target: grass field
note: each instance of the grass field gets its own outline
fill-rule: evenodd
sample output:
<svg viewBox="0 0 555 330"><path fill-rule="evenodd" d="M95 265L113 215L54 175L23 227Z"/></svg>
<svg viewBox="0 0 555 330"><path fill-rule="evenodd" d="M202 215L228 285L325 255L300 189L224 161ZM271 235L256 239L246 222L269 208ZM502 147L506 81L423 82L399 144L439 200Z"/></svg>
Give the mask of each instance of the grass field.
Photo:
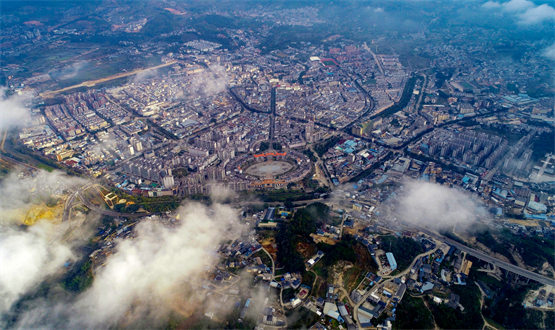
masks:
<svg viewBox="0 0 555 330"><path fill-rule="evenodd" d="M290 323L293 318L293 322L289 324L289 328L294 329L307 329L313 325L318 321L319 316L311 311L305 308L301 308L296 315L289 320Z"/></svg>
<svg viewBox="0 0 555 330"><path fill-rule="evenodd" d="M306 285L310 287L314 284L314 280L316 276L311 272L305 272L302 277L302 284Z"/></svg>
<svg viewBox="0 0 555 330"><path fill-rule="evenodd" d="M503 283L502 283L493 277L488 275L486 274L488 273L480 272L476 272L476 279L481 281L482 282L491 286L494 286L498 288L502 288L504 286Z"/></svg>
<svg viewBox="0 0 555 330"><path fill-rule="evenodd" d="M312 292L314 292L315 297L320 298L325 298L325 297L327 290L327 286L325 280L324 280L321 278L320 277L316 283L315 287Z"/></svg>
<svg viewBox="0 0 555 330"><path fill-rule="evenodd" d="M38 165L37 163L37 168L46 170L46 171L50 172L54 171L54 168L50 166L40 163Z"/></svg>
<svg viewBox="0 0 555 330"><path fill-rule="evenodd" d="M275 272L275 276L277 276L282 275L286 273L285 268L280 268L282 269L276 269Z"/></svg>
<svg viewBox="0 0 555 330"><path fill-rule="evenodd" d="M312 269L317 275L322 277L325 275L324 272L325 263L322 259L326 258L325 257L321 259L312 267Z"/></svg>
<svg viewBox="0 0 555 330"><path fill-rule="evenodd" d="M488 317L484 316L484 318L488 323L489 324L495 328L495 329L499 329L504 330L505 328L492 319Z"/></svg>
<svg viewBox="0 0 555 330"><path fill-rule="evenodd" d="M460 84L466 89L473 89L476 88L472 85L466 82L461 82Z"/></svg>

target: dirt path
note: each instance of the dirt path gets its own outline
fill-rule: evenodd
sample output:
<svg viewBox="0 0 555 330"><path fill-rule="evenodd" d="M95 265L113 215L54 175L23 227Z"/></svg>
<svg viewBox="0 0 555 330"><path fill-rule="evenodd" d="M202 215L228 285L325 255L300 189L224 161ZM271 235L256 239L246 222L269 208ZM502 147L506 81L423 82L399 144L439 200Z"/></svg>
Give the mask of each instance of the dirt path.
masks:
<svg viewBox="0 0 555 330"><path fill-rule="evenodd" d="M349 302L350 306L352 307L356 305L351 299L348 293L344 288L343 286L340 286L338 287L341 292L342 292Z"/></svg>
<svg viewBox="0 0 555 330"><path fill-rule="evenodd" d="M270 259L272 263L272 275L271 280L274 280L275 276L275 265L274 260L271 254L263 247L262 248L262 249L267 255Z"/></svg>
<svg viewBox="0 0 555 330"><path fill-rule="evenodd" d="M423 298L423 296L419 296L418 298L422 300L424 304L424 305L429 311L431 316L434 323L434 330L439 329L440 329L437 324L435 320L435 318L432 312L432 311L428 305L428 303Z"/></svg>
<svg viewBox="0 0 555 330"><path fill-rule="evenodd" d="M312 290L315 290L315 286L317 281L319 278L318 274L312 270L309 271L315 275L315 278L312 285Z"/></svg>
<svg viewBox="0 0 555 330"><path fill-rule="evenodd" d="M394 276L388 275L381 277L384 279L400 278L402 276L408 274L418 259L424 257L424 256L428 256L432 254L437 250L433 249L426 252L420 254L415 257L409 267L408 267L404 270L398 274ZM440 242L434 240L437 245L439 246Z"/></svg>
<svg viewBox="0 0 555 330"><path fill-rule="evenodd" d="M484 310L483 309L484 300L485 294L480 286L476 284L477 285L479 289L481 294L480 301L480 311ZM491 326L487 321L481 312L480 313L480 314L484 322L484 327L483 325L482 330L486 329L486 327L496 329L496 327Z"/></svg>

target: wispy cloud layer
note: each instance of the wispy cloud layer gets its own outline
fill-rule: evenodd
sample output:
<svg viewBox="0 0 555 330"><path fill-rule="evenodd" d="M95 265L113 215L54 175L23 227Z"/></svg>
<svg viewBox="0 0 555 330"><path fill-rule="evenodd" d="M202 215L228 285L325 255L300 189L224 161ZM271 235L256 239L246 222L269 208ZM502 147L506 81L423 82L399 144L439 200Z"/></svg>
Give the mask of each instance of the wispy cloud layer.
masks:
<svg viewBox="0 0 555 330"><path fill-rule="evenodd" d="M528 26L550 21L555 21L555 8L547 4L543 4L538 6L531 1L527 0L511 0L506 2L501 2L489 1L483 4L482 8L489 10L499 10L512 16L517 20L519 24Z"/></svg>
<svg viewBox="0 0 555 330"><path fill-rule="evenodd" d="M551 60L555 61L555 44L552 45L546 48L542 51L542 55L547 58Z"/></svg>
<svg viewBox="0 0 555 330"><path fill-rule="evenodd" d="M442 185L418 181L409 181L405 187L405 191L399 198L399 202L397 208L397 213L401 220L412 222L421 226L425 226L437 229L445 229L450 228L456 225L458 229L468 229L474 224L479 214L484 211L482 207L471 198L469 194L454 188L449 188Z"/></svg>
<svg viewBox="0 0 555 330"><path fill-rule="evenodd" d="M0 88L0 132L15 127L25 126L30 117L30 111L26 104L30 102L32 96L29 94L18 95L18 94L7 96L7 89L3 88Z"/></svg>
<svg viewBox="0 0 555 330"><path fill-rule="evenodd" d="M64 329L89 329L108 328L120 325L150 327L159 326L176 307L196 310L205 299L201 286L207 275L207 271L215 264L217 256L215 250L221 240L229 238L231 225L238 226L236 212L228 207L215 204L209 209L199 204L189 204L180 208L178 212L181 216L181 225L174 227L165 226L157 219L143 221L135 226L133 238L118 241L114 253L107 258L105 264L97 269L93 285L89 289L67 301L37 301L35 306L26 311L18 320L17 327L23 329L31 328Z"/></svg>

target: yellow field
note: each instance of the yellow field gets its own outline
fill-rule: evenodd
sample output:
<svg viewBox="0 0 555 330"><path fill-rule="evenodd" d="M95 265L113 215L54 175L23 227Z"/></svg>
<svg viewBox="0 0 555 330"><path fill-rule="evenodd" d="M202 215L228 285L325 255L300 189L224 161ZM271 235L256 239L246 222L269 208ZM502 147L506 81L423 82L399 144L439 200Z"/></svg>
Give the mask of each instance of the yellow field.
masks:
<svg viewBox="0 0 555 330"><path fill-rule="evenodd" d="M508 222L517 224L527 226L535 226L539 225L539 222L536 220L528 220L512 219L508 219Z"/></svg>
<svg viewBox="0 0 555 330"><path fill-rule="evenodd" d="M5 215L7 219L14 219L17 223L27 225L25 226L30 226L34 225L37 221L41 220L45 220L49 221L53 223L61 223L62 215L64 207L64 203L59 203L54 207L51 208L42 203L41 204L33 205L29 207L11 211L6 214Z"/></svg>

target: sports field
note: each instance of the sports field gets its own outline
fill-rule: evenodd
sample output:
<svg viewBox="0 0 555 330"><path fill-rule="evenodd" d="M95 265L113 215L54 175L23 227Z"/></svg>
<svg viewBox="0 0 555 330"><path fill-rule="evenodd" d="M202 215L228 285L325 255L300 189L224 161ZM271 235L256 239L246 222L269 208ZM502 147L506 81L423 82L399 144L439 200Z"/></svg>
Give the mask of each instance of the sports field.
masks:
<svg viewBox="0 0 555 330"><path fill-rule="evenodd" d="M245 173L255 176L260 177L271 177L279 175L287 172L293 168L293 165L286 162L280 161L273 161L269 162L258 163L253 165L246 169Z"/></svg>

